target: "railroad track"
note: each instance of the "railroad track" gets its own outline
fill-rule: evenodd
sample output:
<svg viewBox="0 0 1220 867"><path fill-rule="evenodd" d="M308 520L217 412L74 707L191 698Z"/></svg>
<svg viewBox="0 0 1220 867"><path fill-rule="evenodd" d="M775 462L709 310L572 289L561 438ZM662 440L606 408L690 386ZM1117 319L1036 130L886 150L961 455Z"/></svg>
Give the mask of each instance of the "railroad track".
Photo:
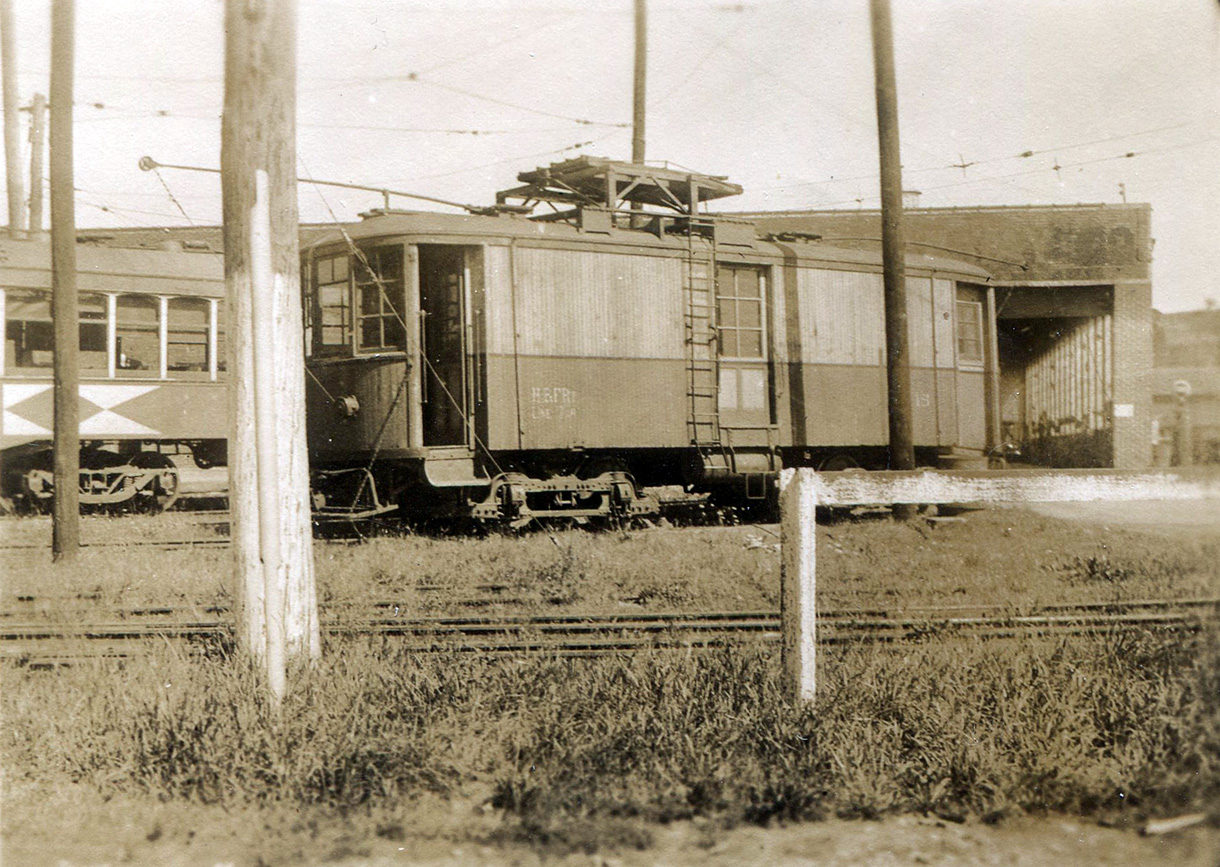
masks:
<svg viewBox="0 0 1220 867"><path fill-rule="evenodd" d="M779 641L779 612L739 612L471 617L406 617L393 601L364 606L336 605L322 610L322 630L327 637L382 636L396 639L405 648L421 652L477 652L487 654L543 652L566 656L620 653L650 648L710 648L751 641ZM819 616L819 643L827 644L919 642L937 638L1007 639L1048 635L1090 635L1137 631L1190 633L1220 621L1220 599L1192 599L1046 606L1026 612L984 607L923 608L828 611ZM0 657L19 664L47 666L100 657L127 657L144 653L157 644L169 642L193 652L222 651L232 645L233 629L229 611L219 608L192 610L150 608L116 611L107 620L73 623L69 612L59 610L54 617L30 617L27 612L0 612Z"/></svg>

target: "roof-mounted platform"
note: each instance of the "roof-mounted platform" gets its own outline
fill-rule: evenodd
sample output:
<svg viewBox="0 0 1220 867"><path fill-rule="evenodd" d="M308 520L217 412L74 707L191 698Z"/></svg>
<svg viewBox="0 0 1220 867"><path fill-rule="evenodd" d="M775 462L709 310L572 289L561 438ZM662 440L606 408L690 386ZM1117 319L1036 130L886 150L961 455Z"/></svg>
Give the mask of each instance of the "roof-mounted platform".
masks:
<svg viewBox="0 0 1220 867"><path fill-rule="evenodd" d="M743 187L729 182L723 177L588 156L580 157L519 174L517 179L525 185L496 193L497 204L503 206L511 199L517 199L527 208L546 202L552 206L554 212L537 215L532 219L543 221L570 221L585 228L602 221L582 212L591 211L607 215L606 223L612 222L615 215L630 214L633 226L642 227L641 221L658 215L648 213L647 208L660 209L665 216L680 215L687 220L668 220L669 226L690 225L705 218L699 216L700 203L743 193ZM569 206L565 211L555 206Z"/></svg>

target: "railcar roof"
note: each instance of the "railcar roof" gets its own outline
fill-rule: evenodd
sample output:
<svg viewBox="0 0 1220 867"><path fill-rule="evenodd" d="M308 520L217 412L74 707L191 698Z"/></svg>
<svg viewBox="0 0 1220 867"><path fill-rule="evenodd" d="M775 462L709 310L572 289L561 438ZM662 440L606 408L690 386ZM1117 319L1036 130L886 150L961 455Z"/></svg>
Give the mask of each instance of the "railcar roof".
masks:
<svg viewBox="0 0 1220 867"><path fill-rule="evenodd" d="M224 295L224 274L223 259L219 254L115 247L78 244L76 248L78 290L83 291L185 292L192 294ZM0 239L0 285L8 287L51 288L51 253L48 241Z"/></svg>
<svg viewBox="0 0 1220 867"><path fill-rule="evenodd" d="M568 223L546 223L533 221L522 215L504 214L494 216L413 211L376 211L360 222L315 235L311 244L301 246L303 250L344 244L346 240L361 241L398 236L413 236L424 242L457 244L500 240L505 243L522 239L582 244L592 247L628 247L637 249L686 250L690 241L685 235L669 235L662 237L644 230L616 228L603 232L583 231ZM781 261L790 255L811 267L835 265L881 269L882 260L879 252L832 246L819 241L776 242L757 237L751 244L721 244L718 249L723 259L768 259ZM979 266L953 258L911 252L906 257L906 267L917 271L950 273L985 283L990 277L989 272ZM705 250L707 242L700 238L695 241Z"/></svg>

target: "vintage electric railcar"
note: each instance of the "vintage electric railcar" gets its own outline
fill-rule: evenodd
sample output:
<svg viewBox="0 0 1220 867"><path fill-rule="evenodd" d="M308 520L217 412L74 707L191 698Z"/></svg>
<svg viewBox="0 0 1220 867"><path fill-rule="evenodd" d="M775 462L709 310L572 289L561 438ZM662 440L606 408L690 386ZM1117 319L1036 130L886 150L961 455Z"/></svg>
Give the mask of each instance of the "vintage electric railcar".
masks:
<svg viewBox="0 0 1220 867"><path fill-rule="evenodd" d="M758 238L752 224L700 214L702 200L741 191L721 179L584 158L521 177L528 185L499 196L573 204L543 218L525 216L520 207L482 216L376 211L361 223L321 237L302 253L306 317L308 438L322 512L366 514L398 508L405 517L462 516L519 523L536 516L628 515L653 509L646 487L678 484L742 506L772 501L778 471L785 466L880 468L886 464L888 434L881 262L875 253L832 248L810 238ZM914 437L921 464L985 456L997 443L995 324L985 271L964 262L914 254L906 259ZM669 205L670 214L633 210L632 205Z"/></svg>
<svg viewBox="0 0 1220 867"><path fill-rule="evenodd" d="M81 504L88 506L114 506L158 511L172 504L179 490L176 455L206 466L225 461L227 401L224 379L224 266L219 255L177 250L120 249L83 243L77 245L80 371ZM0 494L13 502L45 510L52 498L53 354L50 253L47 242L0 240L0 318L4 323L4 351L0 363Z"/></svg>

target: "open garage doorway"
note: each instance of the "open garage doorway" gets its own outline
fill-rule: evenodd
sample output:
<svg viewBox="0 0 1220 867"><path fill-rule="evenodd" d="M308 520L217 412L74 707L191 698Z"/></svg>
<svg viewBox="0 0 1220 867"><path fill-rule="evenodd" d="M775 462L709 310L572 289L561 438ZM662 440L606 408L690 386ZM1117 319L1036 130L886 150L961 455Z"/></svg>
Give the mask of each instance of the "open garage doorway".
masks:
<svg viewBox="0 0 1220 867"><path fill-rule="evenodd" d="M1113 372L1113 290L1106 286L1077 287L1005 287L997 289L997 314L1001 425L1004 441L1018 444L1022 462L1051 467L1113 467L1113 420L1115 412Z"/></svg>

